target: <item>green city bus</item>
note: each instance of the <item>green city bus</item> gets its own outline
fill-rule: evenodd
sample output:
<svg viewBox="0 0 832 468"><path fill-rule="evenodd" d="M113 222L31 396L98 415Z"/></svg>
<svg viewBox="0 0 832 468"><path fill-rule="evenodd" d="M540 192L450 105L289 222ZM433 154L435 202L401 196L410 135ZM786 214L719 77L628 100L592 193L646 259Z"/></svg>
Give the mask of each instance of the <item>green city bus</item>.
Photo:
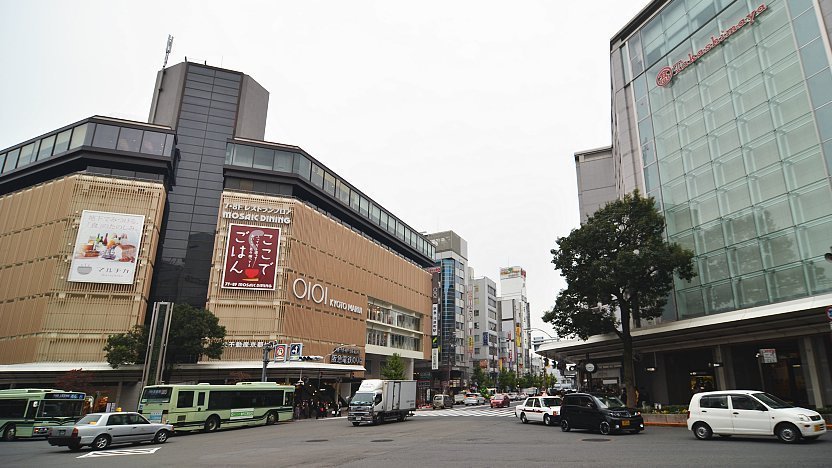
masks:
<svg viewBox="0 0 832 468"><path fill-rule="evenodd" d="M235 385L220 385L204 384L186 385L180 384L148 386L143 391L137 410L151 421L172 424L177 432L203 430L211 433L222 427L233 427L263 425L269 425L292 419L295 387L290 385L279 385L273 382L242 382Z"/></svg>
<svg viewBox="0 0 832 468"><path fill-rule="evenodd" d="M5 441L10 441L16 438L45 437L49 427L80 419L84 404L85 394L81 392L70 392L53 389L9 389L0 391L0 434Z"/></svg>

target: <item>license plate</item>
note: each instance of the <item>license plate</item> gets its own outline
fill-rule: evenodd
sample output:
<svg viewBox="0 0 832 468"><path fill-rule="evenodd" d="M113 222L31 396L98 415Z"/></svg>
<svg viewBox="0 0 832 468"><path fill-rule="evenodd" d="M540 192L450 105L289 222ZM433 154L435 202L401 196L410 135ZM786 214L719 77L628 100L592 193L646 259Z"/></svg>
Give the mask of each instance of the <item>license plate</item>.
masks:
<svg viewBox="0 0 832 468"><path fill-rule="evenodd" d="M622 420L621 423L622 426L625 427L630 425L630 421L628 420Z"/></svg>
<svg viewBox="0 0 832 468"><path fill-rule="evenodd" d="M822 430L822 425L815 425L814 427L814 431L817 432L823 431Z"/></svg>
<svg viewBox="0 0 832 468"><path fill-rule="evenodd" d="M60 429L59 431L58 429L58 434L61 435L65 435L66 430L62 429Z"/></svg>

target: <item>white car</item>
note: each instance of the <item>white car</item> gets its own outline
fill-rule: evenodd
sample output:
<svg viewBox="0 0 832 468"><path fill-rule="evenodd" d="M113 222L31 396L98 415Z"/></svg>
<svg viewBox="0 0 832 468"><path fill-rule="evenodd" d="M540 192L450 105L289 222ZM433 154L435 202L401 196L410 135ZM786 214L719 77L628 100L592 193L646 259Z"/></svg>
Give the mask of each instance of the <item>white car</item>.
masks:
<svg viewBox="0 0 832 468"><path fill-rule="evenodd" d="M776 435L782 442L789 443L796 442L802 438L813 441L826 432L826 424L820 414L812 410L796 407L770 394L758 391L740 390L706 392L694 394L689 405L687 425L697 439L703 440L710 439L714 433L725 438L734 435Z"/></svg>
<svg viewBox="0 0 832 468"><path fill-rule="evenodd" d="M485 398L480 394L471 392L466 394L464 401L465 406L474 405L480 405L485 404Z"/></svg>
<svg viewBox="0 0 832 468"><path fill-rule="evenodd" d="M111 412L109 413L92 413L88 414L73 424L50 427L47 437L49 444L55 446L65 446L74 451L80 450L82 446L89 445L95 450L102 450L113 444L149 442L160 444L165 443L173 431L173 426L169 424L151 423L140 414L133 412Z"/></svg>
<svg viewBox="0 0 832 468"><path fill-rule="evenodd" d="M560 411L561 401L560 397L545 396L539 397L528 397L522 404L515 407L515 416L520 418L521 422L525 424L531 421L541 422L548 426L558 425L560 422Z"/></svg>

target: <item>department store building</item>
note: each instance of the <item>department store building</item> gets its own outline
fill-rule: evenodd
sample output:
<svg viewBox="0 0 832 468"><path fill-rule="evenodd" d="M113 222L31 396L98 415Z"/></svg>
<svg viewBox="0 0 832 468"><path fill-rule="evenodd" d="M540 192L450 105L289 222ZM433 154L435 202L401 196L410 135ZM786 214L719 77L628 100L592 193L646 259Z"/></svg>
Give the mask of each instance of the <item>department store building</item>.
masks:
<svg viewBox="0 0 832 468"><path fill-rule="evenodd" d="M762 389L803 405L828 406L832 404L830 307L832 303L832 263L824 259L832 244L832 80L829 35L832 24L832 1L794 0L654 0L610 39L612 94L612 147L575 153L583 221L605 202L637 189L654 198L667 223L666 238L693 251L697 277L689 282L677 279L662 318L632 333L638 358L637 382L656 402L687 404L692 392L708 389ZM582 373L581 380L611 386L621 383L620 344L614 336L594 336L585 342L565 341L540 346L541 353L579 363L594 362L598 370L593 374Z"/></svg>
<svg viewBox="0 0 832 468"><path fill-rule="evenodd" d="M241 375L259 381L264 343L302 344L302 356L321 356L319 361L272 362L268 366L268 379L283 382L310 381L338 386L340 394L348 396L354 383L365 377L377 377L388 356L399 353L412 375L414 363L430 358L431 276L425 269L434 265L434 246L416 230L299 147L264 141L269 93L247 74L186 62L159 71L148 123L94 116L0 151L0 387L49 386L60 373L76 368L95 372L95 383L127 408L134 403L142 368L129 365L113 370L106 363L103 348L108 336L145 323L156 302L186 303L211 310L227 330L222 358L176 366L170 381L225 382Z"/></svg>

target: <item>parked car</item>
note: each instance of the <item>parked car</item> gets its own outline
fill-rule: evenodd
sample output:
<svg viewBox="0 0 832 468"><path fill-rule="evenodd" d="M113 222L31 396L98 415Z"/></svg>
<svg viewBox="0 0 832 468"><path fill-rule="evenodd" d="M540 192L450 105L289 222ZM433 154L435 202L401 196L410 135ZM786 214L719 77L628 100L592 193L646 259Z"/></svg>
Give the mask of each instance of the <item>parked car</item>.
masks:
<svg viewBox="0 0 832 468"><path fill-rule="evenodd" d="M687 425L697 439L703 440L710 439L714 433L725 438L734 435L776 435L783 443L794 443L801 439L815 440L827 431L824 419L815 411L794 406L773 395L759 391L750 390L731 390L697 393L692 396L689 406Z"/></svg>
<svg viewBox="0 0 832 468"><path fill-rule="evenodd" d="M525 424L531 421L541 422L545 425L550 426L557 425L560 421L561 398L552 396L542 396L540 397L529 397L521 404L515 407L515 416L520 418L521 422Z"/></svg>
<svg viewBox="0 0 832 468"><path fill-rule="evenodd" d="M466 394L466 396L463 403L467 406L472 405L480 405L485 403L485 398L480 394L471 392Z"/></svg>
<svg viewBox="0 0 832 468"><path fill-rule="evenodd" d="M65 446L73 451L77 451L83 446L90 446L95 450L102 450L113 444L149 442L164 443L173 432L173 426L169 424L152 423L136 412L111 412L109 413L92 413L85 416L72 425L51 426L47 434L47 441L54 446Z"/></svg>
<svg viewBox="0 0 832 468"><path fill-rule="evenodd" d="M451 396L442 394L438 394L433 397L432 404L433 409L437 409L452 408L454 404L453 398Z"/></svg>
<svg viewBox="0 0 832 468"><path fill-rule="evenodd" d="M625 431L636 433L644 430L644 422L640 412L632 408L627 408L619 398L597 394L578 393L571 393L563 397L563 403L561 407L561 428L565 433L573 429L581 429L596 430L605 435L616 432Z"/></svg>
<svg viewBox="0 0 832 468"><path fill-rule="evenodd" d="M453 398L454 398L454 405L459 404L464 404L466 395L466 393L462 392L461 393L455 394Z"/></svg>
<svg viewBox="0 0 832 468"><path fill-rule="evenodd" d="M490 408L501 407L510 407L510 400L507 394L496 394L491 398L490 403Z"/></svg>
<svg viewBox="0 0 832 468"><path fill-rule="evenodd" d="M508 395L511 401L516 401L520 400L519 394L515 392L509 392Z"/></svg>

